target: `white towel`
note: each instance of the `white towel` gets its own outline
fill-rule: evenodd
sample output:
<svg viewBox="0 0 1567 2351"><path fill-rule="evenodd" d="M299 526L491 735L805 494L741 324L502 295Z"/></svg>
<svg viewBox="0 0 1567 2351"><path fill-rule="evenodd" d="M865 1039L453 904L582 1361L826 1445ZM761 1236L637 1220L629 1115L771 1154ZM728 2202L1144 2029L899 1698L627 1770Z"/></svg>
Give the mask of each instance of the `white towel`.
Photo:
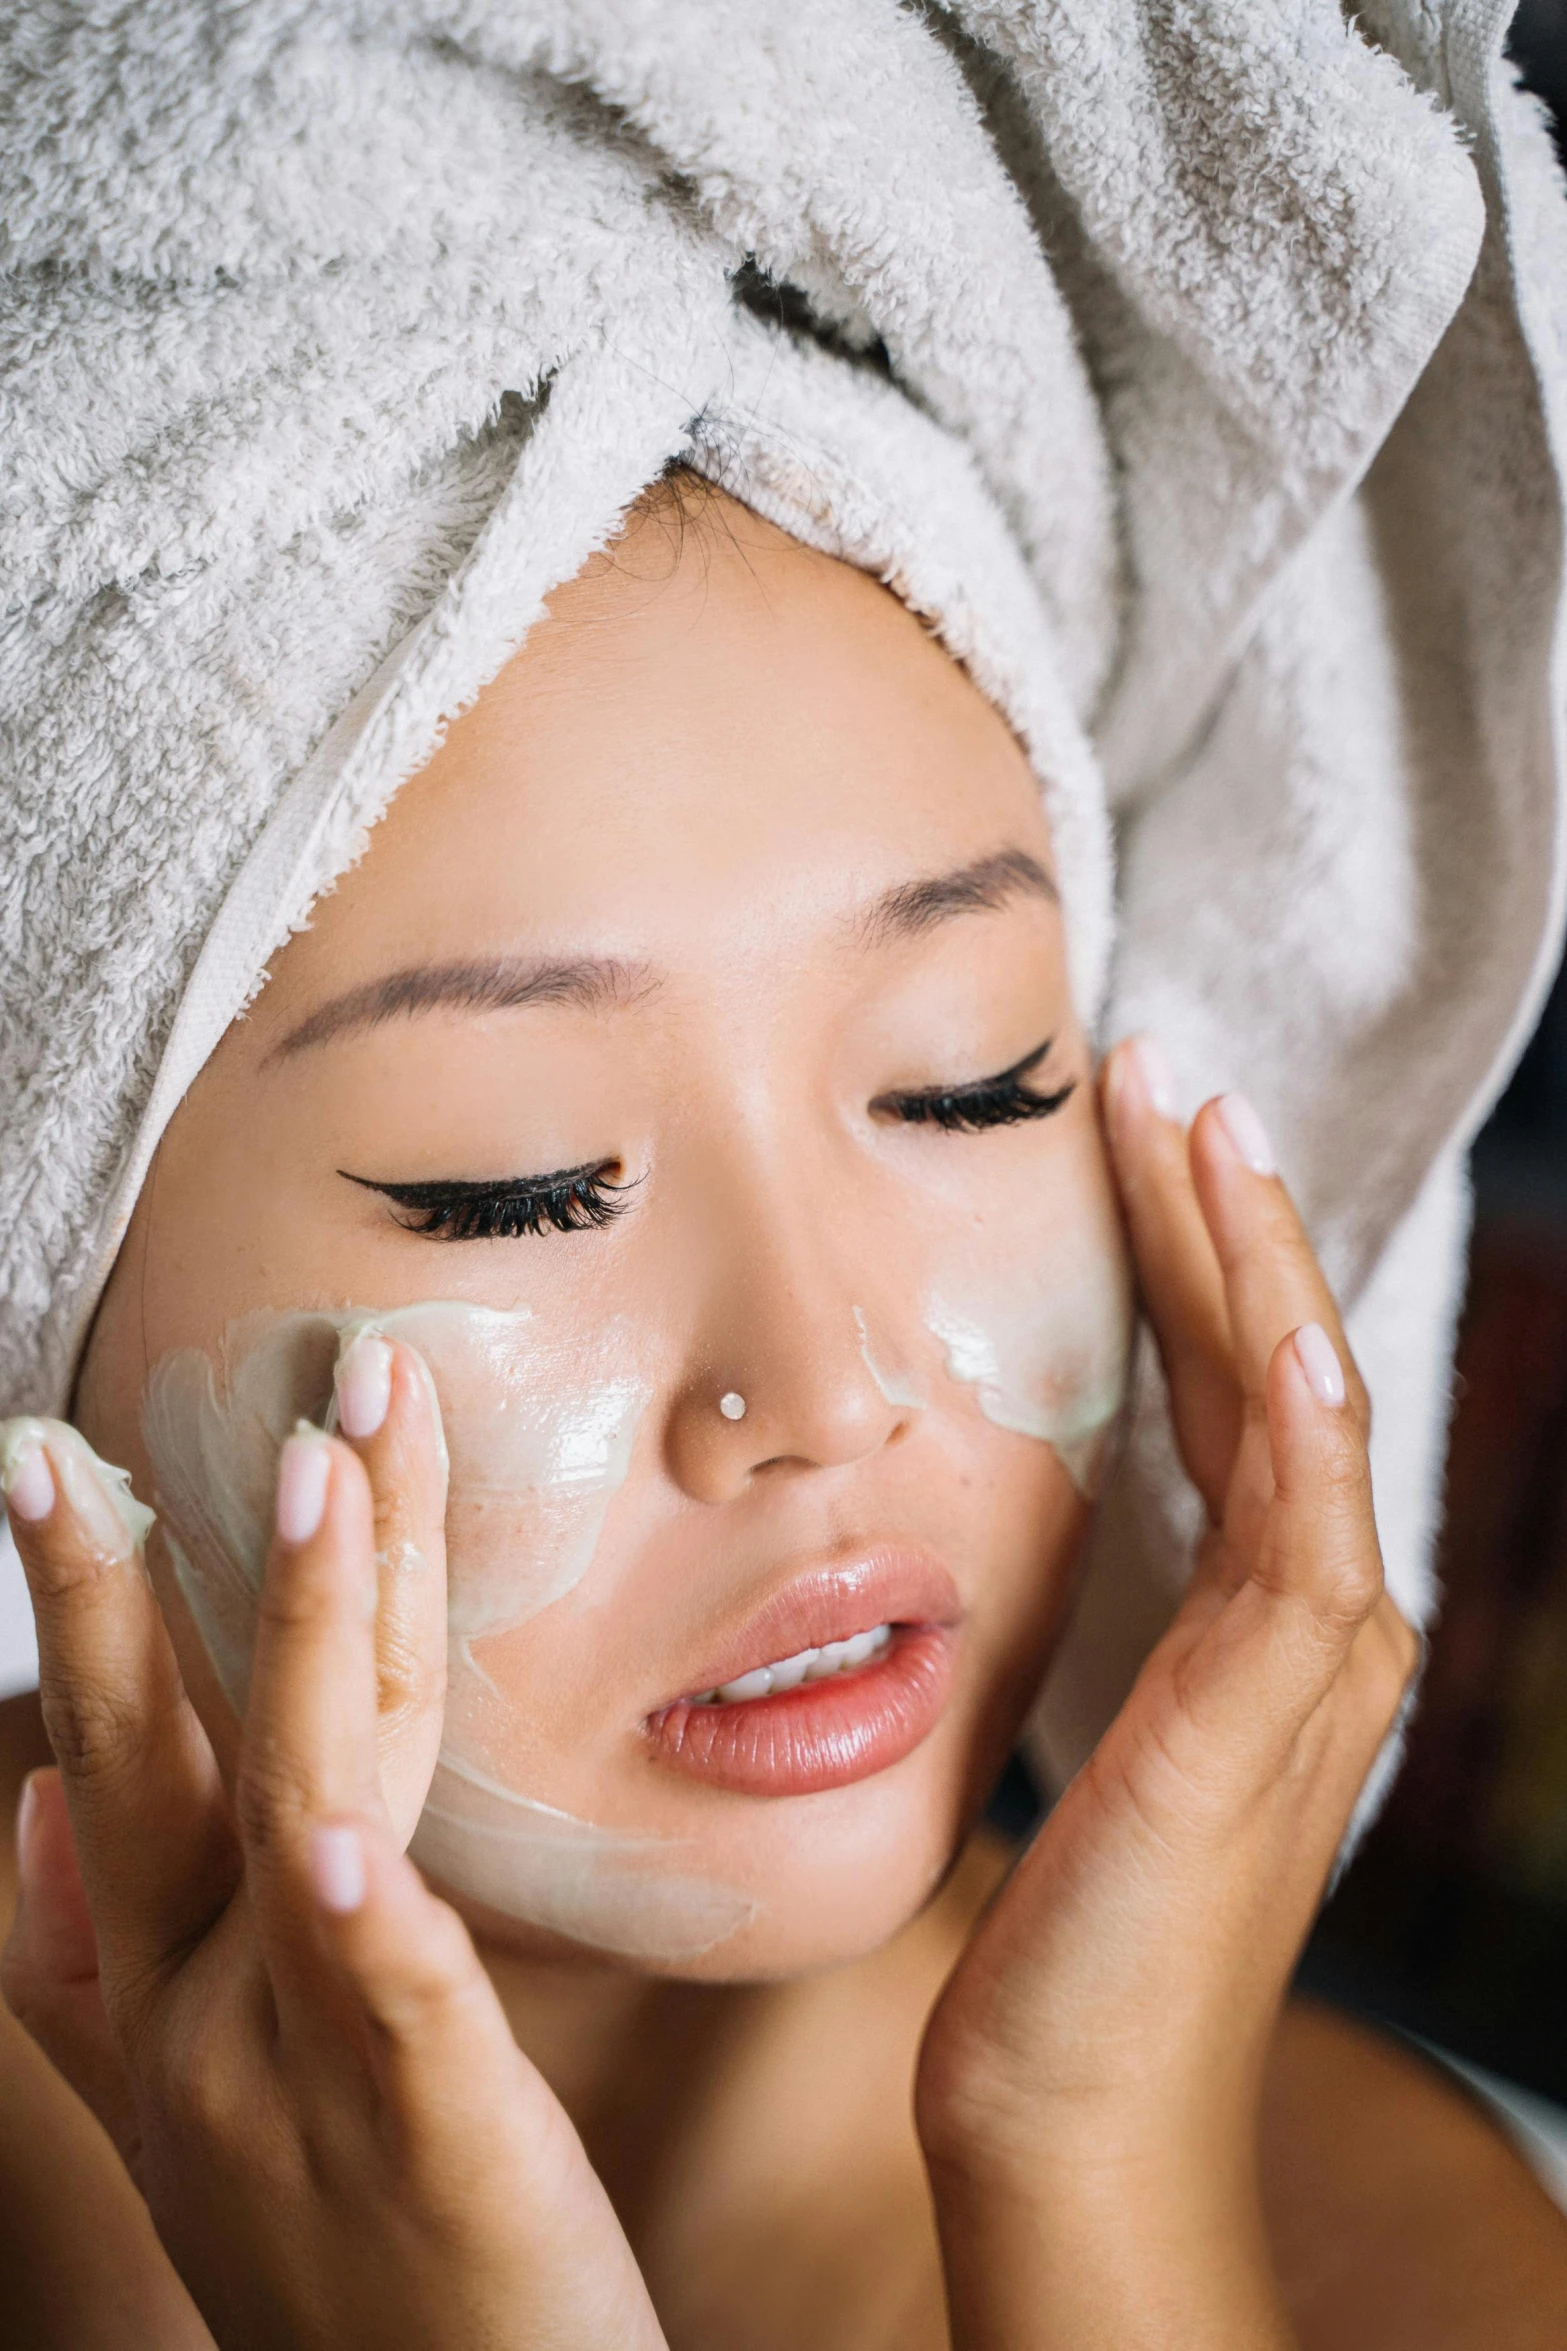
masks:
<svg viewBox="0 0 1567 2351"><path fill-rule="evenodd" d="M0 1409L58 1409L158 1132L280 941L363 844L364 830L660 467L684 458L807 539L873 570L930 619L1026 741L1056 828L1077 989L1106 1036L1145 1023L1173 1056L1187 1101L1241 1082L1261 1104L1349 1315L1377 1402L1376 1475L1392 1588L1422 1620L1464 1229L1463 1151L1528 1029L1559 946L1564 209L1544 127L1500 60L1505 0L1375 0L1347 24L1336 0L622 0L5 0L0 10L0 499L5 615L0 651ZM1047 1710L1047 1753L1067 1769L1098 1730L1179 1586L1191 1529L1151 1372Z"/></svg>

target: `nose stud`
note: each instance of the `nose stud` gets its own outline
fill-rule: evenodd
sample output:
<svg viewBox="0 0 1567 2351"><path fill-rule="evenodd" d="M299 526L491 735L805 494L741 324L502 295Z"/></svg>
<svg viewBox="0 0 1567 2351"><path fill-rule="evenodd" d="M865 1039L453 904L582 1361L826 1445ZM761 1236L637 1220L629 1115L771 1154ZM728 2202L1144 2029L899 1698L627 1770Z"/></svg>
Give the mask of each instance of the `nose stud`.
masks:
<svg viewBox="0 0 1567 2351"><path fill-rule="evenodd" d="M738 1421L745 1416L747 1408L745 1398L735 1391L728 1391L719 1400L719 1411L727 1420Z"/></svg>

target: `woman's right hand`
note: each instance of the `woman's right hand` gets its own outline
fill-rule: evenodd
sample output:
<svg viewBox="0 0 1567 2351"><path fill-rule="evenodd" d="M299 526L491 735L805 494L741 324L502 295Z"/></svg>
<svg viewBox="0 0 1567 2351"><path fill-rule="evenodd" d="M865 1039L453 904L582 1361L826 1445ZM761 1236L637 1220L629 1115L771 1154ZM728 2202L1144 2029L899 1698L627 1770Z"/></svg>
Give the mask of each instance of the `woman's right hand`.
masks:
<svg viewBox="0 0 1567 2351"><path fill-rule="evenodd" d="M222 2351L448 2350L549 2344L563 2351L636 2351L664 2340L630 2249L566 2113L519 2048L462 1921L427 1889L404 1851L433 1768L445 1655L438 1443L421 1365L398 1346L381 1424L352 1443L301 1432L285 1448L237 1775L226 1793L141 1564L80 1436L54 1421L11 1430L7 1501L37 1614L43 1708L59 1768L30 1782L20 1911L3 1972L6 1997L24 2025L106 2125L142 2189L163 2242ZM416 1582L391 1609L406 1632L400 1655L376 1619L379 1574Z"/></svg>

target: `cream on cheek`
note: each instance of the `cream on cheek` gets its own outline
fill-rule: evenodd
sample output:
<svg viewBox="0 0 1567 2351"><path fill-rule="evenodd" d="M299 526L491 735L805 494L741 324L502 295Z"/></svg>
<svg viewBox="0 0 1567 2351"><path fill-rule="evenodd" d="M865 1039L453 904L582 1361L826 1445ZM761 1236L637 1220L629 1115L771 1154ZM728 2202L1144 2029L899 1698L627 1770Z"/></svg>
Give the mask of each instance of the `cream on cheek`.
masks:
<svg viewBox="0 0 1567 2351"><path fill-rule="evenodd" d="M441 1755L412 1850L437 1877L486 1907L603 1949L659 1963L693 1958L731 1935L755 1914L751 1896L682 1867L682 1840L606 1827L540 1802L515 1782L510 1706L474 1652L561 1599L588 1576L611 1497L625 1479L649 1384L632 1368L634 1349L620 1326L553 1345L532 1313L437 1301L377 1312L253 1313L225 1331L216 1368L201 1350L177 1350L154 1366L144 1409L144 1432L179 1583L227 1696L242 1709L270 1526L278 1449L299 1418L330 1424L333 1371L341 1346L368 1325L411 1346L430 1370L449 1453L447 1512L449 1683Z"/></svg>
<svg viewBox="0 0 1567 2351"><path fill-rule="evenodd" d="M1090 1158L1063 1157L1040 1184L1026 1214L936 1243L922 1283L921 1320L938 1345L946 1381L972 1389L978 1409L995 1426L1045 1442L1054 1450L1080 1494L1092 1501L1102 1486L1127 1388L1133 1318L1132 1290L1124 1240L1105 1181ZM944 1387L927 1363L909 1364L873 1335L864 1309L854 1308L866 1368L889 1404L927 1408L942 1399Z"/></svg>

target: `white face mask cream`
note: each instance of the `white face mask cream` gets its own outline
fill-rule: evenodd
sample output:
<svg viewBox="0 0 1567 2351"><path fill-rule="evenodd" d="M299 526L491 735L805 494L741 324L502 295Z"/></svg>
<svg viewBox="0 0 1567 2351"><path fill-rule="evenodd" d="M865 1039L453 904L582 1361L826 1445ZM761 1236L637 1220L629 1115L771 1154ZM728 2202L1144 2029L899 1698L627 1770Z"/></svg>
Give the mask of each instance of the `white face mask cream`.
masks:
<svg viewBox="0 0 1567 2351"><path fill-rule="evenodd" d="M896 1407L923 1408L928 1402L928 1396L907 1371L895 1370L875 1353L870 1339L866 1312L856 1304L852 1310L858 1334L861 1357L872 1380L886 1402Z"/></svg>
<svg viewBox="0 0 1567 2351"><path fill-rule="evenodd" d="M927 1299L926 1323L943 1348L949 1378L975 1386L980 1411L996 1425L1044 1441L1053 1447L1080 1493L1092 1500L1100 1489L1126 1391L1132 1321L1129 1285L1119 1251L1109 1255L1085 1252L1065 1281L987 1285L981 1280L945 1285Z"/></svg>
<svg viewBox="0 0 1567 2351"><path fill-rule="evenodd" d="M606 1951L668 1963L697 1957L731 1936L754 1917L758 1904L739 1889L679 1868L682 1840L601 1826L524 1796L458 1758L447 1742L410 1850L430 1874L488 1908Z"/></svg>
<svg viewBox="0 0 1567 2351"><path fill-rule="evenodd" d="M334 1367L342 1344L369 1326L413 1347L431 1373L449 1457L447 1512L449 1682L441 1761L413 1847L418 1859L453 1888L494 1909L607 1949L653 1960L689 1959L735 1931L755 1910L749 1896L678 1869L679 1841L603 1827L539 1802L503 1777L507 1705L473 1651L488 1638L513 1629L577 1588L589 1570L609 1503L626 1476L648 1385L626 1369L626 1335L611 1325L587 1359L580 1343L551 1347L526 1307L510 1313L459 1302L431 1302L390 1310L251 1314L225 1332L218 1367L198 1350L172 1352L153 1369L143 1426L177 1579L227 1696L243 1709L281 1443L300 1418L331 1425Z"/></svg>
<svg viewBox="0 0 1567 2351"><path fill-rule="evenodd" d="M1133 1321L1131 1284L1124 1243L1107 1201L1089 1196L1074 1202L1069 1222L1024 1258L1013 1243L1005 1259L987 1266L982 1249L933 1273L923 1303L924 1326L939 1343L947 1379L974 1388L979 1409L994 1425L1050 1444L1079 1492L1090 1500L1100 1491L1127 1388ZM929 1408L940 1387L886 1361L871 1337L866 1312L853 1308L862 1356L881 1395L894 1406Z"/></svg>

